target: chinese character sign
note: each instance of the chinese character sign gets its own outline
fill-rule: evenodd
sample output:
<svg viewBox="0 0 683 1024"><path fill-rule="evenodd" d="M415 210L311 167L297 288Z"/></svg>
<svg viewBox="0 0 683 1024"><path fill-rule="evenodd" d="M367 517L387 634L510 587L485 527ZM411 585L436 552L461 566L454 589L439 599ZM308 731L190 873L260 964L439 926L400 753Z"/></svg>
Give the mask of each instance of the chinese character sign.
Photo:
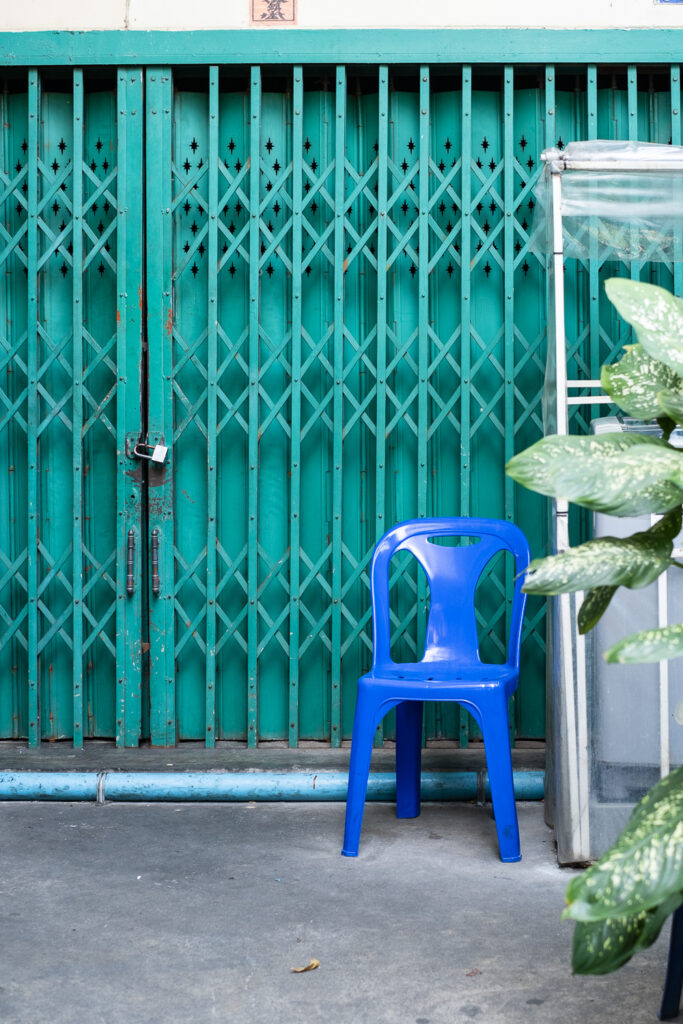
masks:
<svg viewBox="0 0 683 1024"><path fill-rule="evenodd" d="M294 23L296 19L295 0L251 0L251 22L255 25L271 26L284 23Z"/></svg>

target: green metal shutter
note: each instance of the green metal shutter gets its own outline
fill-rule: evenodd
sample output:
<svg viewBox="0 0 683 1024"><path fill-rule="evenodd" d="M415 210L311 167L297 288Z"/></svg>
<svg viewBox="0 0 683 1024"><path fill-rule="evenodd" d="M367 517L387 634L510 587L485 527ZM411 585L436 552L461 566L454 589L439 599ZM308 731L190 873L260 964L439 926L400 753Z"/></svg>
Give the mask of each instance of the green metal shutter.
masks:
<svg viewBox="0 0 683 1024"><path fill-rule="evenodd" d="M0 736L56 739L104 736L132 746L144 737L161 746L183 739L339 743L350 735L357 678L370 658L369 562L375 541L393 521L420 515L473 514L515 519L542 553L545 543L545 504L504 478L504 460L540 435L545 336L545 272L527 248L540 150L581 136L681 141L679 67L573 68L418 67L146 68L136 69L8 73L2 101L0 188L0 359ZM589 377L628 340L601 296L601 279L625 268L589 262L566 272L573 373ZM530 602L513 728L518 738L543 736L544 623L542 602ZM396 566L396 650L415 658L424 635L426 586L408 566ZM483 650L499 658L512 581L501 563L479 610ZM465 713L448 706L429 709L425 737L467 740L474 732ZM143 466L129 454L143 435L170 448L164 467ZM159 593L151 584L153 530L158 547ZM680 290L679 271L663 267L656 278ZM134 541L132 594L126 584L129 531Z"/></svg>
<svg viewBox="0 0 683 1024"><path fill-rule="evenodd" d="M0 562L0 615L3 625L0 646L0 736L27 737L33 746L43 738L72 737L78 747L86 736L116 735L119 743L138 735L141 707L139 564L136 597L124 601L125 536L133 528L139 549L141 534L139 481L127 479L123 470L124 429L140 435L141 261L141 182L125 170L125 161L139 168L142 152L142 73L123 71L105 87L86 89L82 70L43 83L37 70L7 83L2 96L2 172L0 176L0 262L2 270L0 345L2 365L0 479L2 516Z"/></svg>
<svg viewBox="0 0 683 1024"><path fill-rule="evenodd" d="M326 740L337 746L351 731L356 679L367 666L372 645L367 570L375 541L393 521L414 516L465 513L515 518L513 487L503 476L504 459L540 433L543 321L542 266L526 252L530 198L540 150L546 141L539 107L546 88L514 89L512 68L492 86L474 88L471 68L445 73L425 67L400 74L384 66L364 76L340 66L321 75L297 66L288 74L256 68L237 74L213 67L202 84L163 68L148 72L148 123L155 125L148 166L148 216L161 218L174 255L147 280L150 294L168 296L149 346L155 437L173 438L174 471L157 505L166 549L165 573L175 572L175 701L168 661L170 621L167 603L151 601L152 693L167 694L181 739L289 740ZM539 737L543 731L543 608L533 603L527 625L526 668L517 714L518 733ZM396 622L406 657L416 657L424 636L425 584L405 569L396 595ZM496 600L482 609L482 641L489 654L500 658L511 579L499 565ZM470 722L464 711L448 706L430 711L426 735L469 740ZM523 497L522 515L539 548L543 505L533 496Z"/></svg>

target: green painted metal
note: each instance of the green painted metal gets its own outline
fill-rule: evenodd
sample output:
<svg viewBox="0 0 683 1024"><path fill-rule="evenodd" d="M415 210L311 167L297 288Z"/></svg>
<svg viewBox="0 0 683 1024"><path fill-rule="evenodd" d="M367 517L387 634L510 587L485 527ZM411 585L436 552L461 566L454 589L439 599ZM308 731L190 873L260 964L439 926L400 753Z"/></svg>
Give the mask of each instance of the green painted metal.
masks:
<svg viewBox="0 0 683 1024"><path fill-rule="evenodd" d="M179 739L284 740L324 740L335 745L350 734L357 675L367 666L371 650L368 571L373 544L389 522L415 515L459 512L503 516L523 523L542 549L543 505L535 496L516 492L502 475L503 461L541 433L540 393L544 362L544 265L527 248L541 148L584 131L617 104L617 133L628 135L627 77L589 96L597 69L586 68L584 92L563 82L557 97L555 66L544 67L540 80L509 64L492 77L467 64L454 84L426 65L405 74L381 64L370 80L341 65L321 75L298 65L275 83L266 68L216 80L214 69L185 86L182 71L176 71L172 105L175 142L157 164L173 184L174 233L173 312L176 467L174 475L177 723ZM525 650L527 669L514 705L514 732L519 736L543 735L544 608L530 601ZM396 565L394 623L401 656L414 657L424 631L425 584L405 565ZM501 562L491 574L479 610L483 648L500 657L509 604L510 568ZM446 706L426 715L426 738L479 736L467 714ZM207 704L210 623L208 548L216 545L216 705ZM575 275L576 359L585 341L595 348L581 272ZM212 403L211 300L219 297L216 331L216 437L207 428ZM218 259L215 284L209 259L211 210L217 206ZM217 472L215 541L211 532L210 467ZM150 336L150 387L162 381ZM218 87L218 140L211 143L211 115ZM394 736L390 718L376 740ZM217 151L220 188L211 185ZM604 309L597 321L599 339L605 335ZM207 679L202 698L196 680Z"/></svg>
<svg viewBox="0 0 683 1024"><path fill-rule="evenodd" d="M262 168L261 143L261 68L253 67L251 73L249 129L249 209L250 213L249 240L248 372L249 376L248 425L248 453L247 598L248 602L247 617L247 676L248 682L247 705L247 742L250 747L256 747L259 736L259 691L257 687L258 630L259 572L258 529L259 506L260 404L262 389L261 363L260 302L260 283L263 251L261 240L262 228L260 215L262 199L261 172L267 173L270 180L270 167Z"/></svg>
<svg viewBox="0 0 683 1024"><path fill-rule="evenodd" d="M634 65L630 65L627 70L627 92L628 114L628 140L637 142L639 130L638 115L639 114L638 77L637 69ZM634 261L629 265L630 276L632 280L640 280L642 265L639 261Z"/></svg>
<svg viewBox="0 0 683 1024"><path fill-rule="evenodd" d="M79 67L47 77L30 70L1 95L0 264L3 268L0 412L0 657L0 736L46 739L111 736L121 745L230 740L340 743L350 736L357 678L370 660L369 564L374 543L392 522L414 516L464 513L507 517L526 528L538 554L544 549L544 503L504 479L503 462L540 435L545 336L545 264L528 246L541 149L580 136L680 140L680 66L606 68L585 58L568 74L554 63L543 67L422 64L357 70L352 64L184 68L156 65L143 72L121 67L104 88ZM601 295L603 278L629 268L590 261L566 270L571 373L589 377L629 339ZM544 606L531 600L525 626L524 669L512 716L516 737L543 736ZM392 624L400 657L417 657L424 634L427 587L413 566L392 564ZM477 600L482 650L500 657L509 607L511 571L502 560L490 572ZM425 739L479 737L466 712L445 705L425 715ZM164 466L142 465L130 452L137 441L169 446ZM680 269L664 266L653 277L680 290ZM126 592L129 531L135 540L133 594ZM159 593L151 584L152 531L159 551ZM394 737L389 716L376 741Z"/></svg>
<svg viewBox="0 0 683 1024"><path fill-rule="evenodd" d="M143 207L142 185L144 112L142 70L135 68L121 68L117 75L118 133L118 182L117 341L118 382L124 387L117 396L117 443L119 469L116 475L118 523L117 540L117 580L116 655L117 659L116 742L118 746L136 746L142 734L142 566L146 559L146 548L141 519L143 472L140 462L131 461L130 452L142 435L141 383L142 321L144 286ZM131 530L135 543L135 553L132 594L126 586L126 552Z"/></svg>
<svg viewBox="0 0 683 1024"><path fill-rule="evenodd" d="M513 271L514 265L514 240L515 230L512 214L514 205L515 173L520 168L515 164L514 145L514 68L508 64L503 70L503 199L505 214L503 231L504 341L504 457L506 462L515 452L514 429L515 425L514 408L515 340ZM506 558L504 566L503 594L505 605L505 636L508 632L511 617L514 570L510 560ZM504 519L513 522L515 513L514 488L510 479L506 476L504 496ZM515 705L516 694L509 700L509 722L510 740L514 742L516 723Z"/></svg>
<svg viewBox="0 0 683 1024"><path fill-rule="evenodd" d="M598 343L599 335L599 307L598 303L599 291L597 248L596 241L591 240L591 257L589 261L589 310L588 314L590 343L590 375L592 379L598 379L600 371L600 356ZM597 110L598 106L597 91L597 70L594 65L588 67L586 96L587 108L587 137L591 140L597 139Z"/></svg>
<svg viewBox="0 0 683 1024"><path fill-rule="evenodd" d="M37 377L38 373L39 322L38 291L39 225L38 221L39 199L39 151L40 87L38 72L34 70L29 73L28 87L29 99L28 126L28 209L27 270L28 288L27 332L28 400L27 406L28 520L27 576L28 622L28 737L30 746L38 746L41 738L41 707L38 652L38 485L37 479L39 414Z"/></svg>
<svg viewBox="0 0 683 1024"><path fill-rule="evenodd" d="M139 170L141 165L142 111L129 102L141 93L141 72L116 88L114 76L94 88L82 70L76 69L44 79L37 69L8 84L3 94L0 181L0 263L3 269L1 352L2 522L0 529L0 618L3 686L0 701L0 737L27 737L32 747L44 740L71 738L77 748L88 737L117 735L117 691L120 708L140 703L140 596L125 608L125 531L133 525L139 530L139 486L125 479L133 464L125 459L125 427L139 431L141 251ZM126 136L134 175L120 173L120 140ZM125 524L118 515L133 490ZM122 125L124 110L137 120L127 128ZM137 741L139 723L129 726ZM130 388L123 379L129 366Z"/></svg>
<svg viewBox="0 0 683 1024"><path fill-rule="evenodd" d="M343 415L345 344L345 259L347 255L345 251L345 214L347 209L346 178L346 108L347 94L346 71L344 67L336 67L334 158L334 234L333 263L334 283L332 315L333 330L332 393L332 455L331 576L332 604L331 627L331 692L330 696L331 742L334 747L341 744L341 687L342 681L341 648L343 587L342 517L343 511L343 444L344 424ZM351 363L353 368L354 358L351 354Z"/></svg>
<svg viewBox="0 0 683 1024"><path fill-rule="evenodd" d="M208 259L207 276L208 280L207 329L207 381L208 385L207 406L207 486L206 591L207 608L206 619L206 652L205 743L210 747L215 745L216 700L215 686L216 680L216 567L217 467L216 449L217 443L217 345L218 311L217 307L218 237L218 154L219 118L218 68L214 66L209 71L209 113L208 136L209 167L208 174Z"/></svg>
<svg viewBox="0 0 683 1024"><path fill-rule="evenodd" d="M147 534L150 549L152 531L157 530L159 558L159 594L153 594L149 579L149 687L150 699L149 734L151 745L172 747L176 741L175 633L173 477L175 460L173 440L172 341L173 330L172 281L173 255L173 198L170 162L172 131L172 81L170 68L154 67L146 72L146 251L147 315L146 330L153 373L148 373L147 408L147 439L150 444L163 444L169 449L162 468L148 467Z"/></svg>
<svg viewBox="0 0 683 1024"><path fill-rule="evenodd" d="M389 68L384 65L379 68L377 144L377 213L377 321L375 430L375 522L374 539L376 543L391 524L386 520L387 497L387 390L388 310L387 306L388 290L388 230L391 214L389 199L388 141L389 121ZM383 741L384 721L379 724L376 740L378 745Z"/></svg>
<svg viewBox="0 0 683 1024"><path fill-rule="evenodd" d="M290 552L299 552L301 544L301 439L302 417L302 301L303 281L302 256L303 252L304 140L303 130L304 110L303 68L297 65L293 70L293 93L292 148L293 166L292 189L292 340L291 379L290 510ZM288 745L294 748L298 745L300 685L299 659L301 628L299 597L301 582L301 564L299 558L290 557L289 575L290 581L289 613L288 732Z"/></svg>
<svg viewBox="0 0 683 1024"><path fill-rule="evenodd" d="M83 404L81 393L83 382L83 275L74 270L83 266L83 174L74 172L72 188L72 255L74 271L72 277L72 340L73 346L72 369L72 491L73 513L72 541L73 653L73 742L75 749L83 746L83 658L75 655L83 649L83 559L81 546L83 503L82 441L83 429ZM83 73L79 68L73 72L73 170L83 167L83 126L84 104Z"/></svg>
<svg viewBox="0 0 683 1024"><path fill-rule="evenodd" d="M422 519L427 515L428 490L429 392L429 368L431 349L429 306L430 302L430 215L432 207L430 200L431 183L430 176L431 127L430 108L430 68L424 65L419 68L419 129L418 162L419 198L418 213L418 271L417 275L418 301L417 452L417 516ZM423 572L417 572L417 613L416 650L423 651L426 633L427 583Z"/></svg>
<svg viewBox="0 0 683 1024"><path fill-rule="evenodd" d="M502 54L511 62L537 66L546 62L583 66L585 62L663 64L680 59L680 30L675 28L625 29L353 29L314 30L280 29L171 31L0 32L0 61L7 66L56 65L75 66L158 65L260 64L343 63L352 65L437 63L456 66L463 62L498 65Z"/></svg>
<svg viewBox="0 0 683 1024"><path fill-rule="evenodd" d="M148 218L167 206L157 198L158 174L172 182L174 227L173 330L150 332L150 410L155 388L168 389L167 375L155 368L173 361L175 497L176 713L179 739L207 738L211 723L216 739L340 741L350 733L357 675L367 666L371 648L368 571L373 544L391 521L415 515L462 510L515 516L513 501L501 480L502 462L510 453L520 395L512 386L520 335L501 286L505 276L525 276L512 254L519 229L507 227L502 211L520 198L519 166L503 190L502 168L512 149L512 126L499 144L493 177L475 152L473 116L493 140L500 133L496 94L473 88L472 68L464 68L462 92L433 87L430 68L422 66L410 87L389 86L394 71L382 65L374 88L351 79L342 66L321 83L307 68L293 68L290 91L272 88L256 67L244 83L209 72L206 82L185 87L177 72L172 106L175 125L148 181ZM414 657L424 633L425 584L405 566L396 566L396 638L408 657ZM216 549L216 712L200 695L196 681L207 676L211 610L207 550ZM480 614L491 649L499 652L506 614L506 569L493 575L494 594ZM427 736L470 738L468 715L444 707L426 720ZM536 301L536 336L521 349L524 361L533 347L534 401L540 385L542 309ZM542 706L521 706L519 734L542 735ZM212 209L217 208L218 259L215 284L210 259ZM216 464L216 537L211 532L210 467ZM214 381L219 402L214 433L207 429ZM211 143L209 124L219 88L218 140ZM214 292L219 300L214 359L210 308ZM542 621L537 617L530 631L542 651ZM510 71L505 106L512 116L514 87ZM484 460L486 479L478 480L470 462ZM212 171L217 151L221 185L217 195ZM539 111L533 103L526 116L536 126ZM158 279L149 273L148 286L158 290ZM501 251L507 230L507 263Z"/></svg>

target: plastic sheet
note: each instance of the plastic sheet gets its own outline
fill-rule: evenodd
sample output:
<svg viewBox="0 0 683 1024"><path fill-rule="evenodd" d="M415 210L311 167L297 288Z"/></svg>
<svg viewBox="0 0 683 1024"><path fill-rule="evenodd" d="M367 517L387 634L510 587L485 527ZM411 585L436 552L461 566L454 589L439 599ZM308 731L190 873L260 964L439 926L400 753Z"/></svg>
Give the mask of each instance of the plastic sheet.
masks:
<svg viewBox="0 0 683 1024"><path fill-rule="evenodd" d="M562 209L564 255L568 258L635 261L668 262L683 260L683 147L646 143L597 140L571 143L563 150L549 148L541 155L546 167L536 190L537 201L531 239L532 252L552 253L552 204L551 181L553 174L562 174Z"/></svg>

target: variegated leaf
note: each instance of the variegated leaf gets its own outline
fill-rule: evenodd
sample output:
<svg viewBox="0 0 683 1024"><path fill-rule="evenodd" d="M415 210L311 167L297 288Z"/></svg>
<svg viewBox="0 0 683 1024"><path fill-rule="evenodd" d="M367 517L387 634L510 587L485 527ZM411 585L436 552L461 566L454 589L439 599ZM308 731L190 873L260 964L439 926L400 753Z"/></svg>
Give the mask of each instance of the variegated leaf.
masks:
<svg viewBox="0 0 683 1024"><path fill-rule="evenodd" d="M663 412L676 424L683 424L683 391L666 389L659 392L657 396L658 403Z"/></svg>
<svg viewBox="0 0 683 1024"><path fill-rule="evenodd" d="M664 390L677 394L683 383L680 377L669 367L653 358L639 344L627 347L624 355L619 362L601 367L601 382L603 389L622 410L639 420L647 421L655 419L664 412L657 395Z"/></svg>
<svg viewBox="0 0 683 1024"><path fill-rule="evenodd" d="M552 436L542 439L510 460L506 467L508 474L522 485L543 494L568 500L597 511L610 512L619 516L631 516L646 513L663 513L680 505L683 500L683 455L659 439L635 433L615 433L588 437L566 436Z"/></svg>
<svg viewBox="0 0 683 1024"><path fill-rule="evenodd" d="M572 965L574 973L586 975L601 975L609 973L624 965L635 953L648 947L656 940L666 919L683 903L683 894L674 894L657 908L631 916L586 922L582 921L577 922L573 938Z"/></svg>
<svg viewBox="0 0 683 1024"><path fill-rule="evenodd" d="M598 587L624 586L637 589L650 584L669 566L673 540L681 530L681 512L679 507L649 529L626 538L605 537L589 541L554 556L533 560L528 568L523 589L527 593L546 595L588 590Z"/></svg>
<svg viewBox="0 0 683 1024"><path fill-rule="evenodd" d="M683 893L683 767L679 767L657 783L635 808L627 826L612 847L590 868L570 883L567 892L568 905L563 916L582 921L593 921L636 915L656 908L675 893Z"/></svg>
<svg viewBox="0 0 683 1024"><path fill-rule="evenodd" d="M577 618L579 633L583 635L587 633L597 624L609 605L618 587L614 586L599 586L589 591L585 597L579 610Z"/></svg>
<svg viewBox="0 0 683 1024"><path fill-rule="evenodd" d="M659 286L622 278L612 278L605 282L606 294L621 316L634 327L639 341L649 355L683 376L683 302L665 289Z"/></svg>
<svg viewBox="0 0 683 1024"><path fill-rule="evenodd" d="M668 626L648 629L629 635L607 650L604 655L607 662L624 664L633 663L656 662L683 656L683 624L675 624Z"/></svg>

